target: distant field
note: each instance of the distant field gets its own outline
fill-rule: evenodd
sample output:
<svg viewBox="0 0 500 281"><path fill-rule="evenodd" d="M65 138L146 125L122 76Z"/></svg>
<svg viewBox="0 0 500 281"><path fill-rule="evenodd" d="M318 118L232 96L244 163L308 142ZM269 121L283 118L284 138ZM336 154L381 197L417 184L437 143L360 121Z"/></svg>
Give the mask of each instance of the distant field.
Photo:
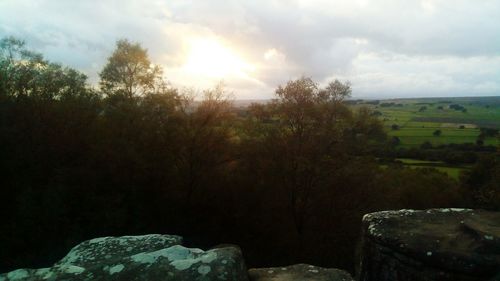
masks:
<svg viewBox="0 0 500 281"><path fill-rule="evenodd" d="M443 162L437 161L427 161L412 159L399 158L395 160L402 162L404 166L413 169L421 169L428 168L435 169L443 173L446 173L449 177L454 179L458 181L462 172L470 169L472 167L466 166L451 166ZM384 164L380 167L386 168L389 166Z"/></svg>
<svg viewBox="0 0 500 281"><path fill-rule="evenodd" d="M475 143L480 133L480 128L487 128L500 129L500 97L478 97L476 98L441 98L380 100L378 104L372 104L362 101L352 107L366 106L378 113L379 117L384 123L389 136L397 136L400 140L400 147L417 147L427 141L434 145L448 144ZM498 139L494 137L489 137L483 140L485 145L499 145ZM436 130L440 130L442 135L436 136L432 135ZM392 125L398 125L398 129L394 130Z"/></svg>
<svg viewBox="0 0 500 281"><path fill-rule="evenodd" d="M444 162L436 161L426 161L411 159L396 159L402 162L405 166L416 169L419 168L433 168L444 173L448 174L448 176L454 179L458 180L460 176L460 173L470 168L466 166L450 166Z"/></svg>

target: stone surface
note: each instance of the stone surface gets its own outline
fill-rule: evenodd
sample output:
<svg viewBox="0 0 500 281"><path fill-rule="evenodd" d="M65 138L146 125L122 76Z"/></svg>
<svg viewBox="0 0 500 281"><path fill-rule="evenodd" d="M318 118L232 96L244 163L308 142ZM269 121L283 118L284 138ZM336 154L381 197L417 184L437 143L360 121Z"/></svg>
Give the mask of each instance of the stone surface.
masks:
<svg viewBox="0 0 500 281"><path fill-rule="evenodd" d="M150 252L182 244L182 237L173 235L169 235L149 234L151 235L135 236L105 237L92 239L83 242L71 249L67 255L56 264L70 264L85 267L101 264L105 261L111 263L124 257L143 252Z"/></svg>
<svg viewBox="0 0 500 281"><path fill-rule="evenodd" d="M125 280L130 281L153 280L177 280L181 281L188 280L247 280L247 273L241 252L238 248L230 247L221 248L205 251L195 248L187 248L177 244L182 242L181 237L165 235L147 235L142 236L108 237L95 239L83 242L72 249L67 256L50 268L36 269L21 269L0 275L0 281L24 280L28 281L55 280Z"/></svg>
<svg viewBox="0 0 500 281"><path fill-rule="evenodd" d="M360 281L425 280L500 280L500 213L477 210L459 209L432 209L421 211L410 210L386 211L365 215L363 219L363 245L360 277Z"/></svg>
<svg viewBox="0 0 500 281"><path fill-rule="evenodd" d="M294 265L285 267L261 268L250 269L249 272L250 281L321 281L354 281L350 274L344 271L336 269L324 268L303 264Z"/></svg>

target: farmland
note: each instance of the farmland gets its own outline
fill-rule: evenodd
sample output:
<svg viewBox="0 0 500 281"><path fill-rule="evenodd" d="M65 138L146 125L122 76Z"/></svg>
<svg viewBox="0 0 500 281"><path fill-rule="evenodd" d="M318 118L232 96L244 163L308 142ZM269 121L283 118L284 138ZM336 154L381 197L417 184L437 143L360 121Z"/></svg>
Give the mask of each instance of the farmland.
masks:
<svg viewBox="0 0 500 281"><path fill-rule="evenodd" d="M500 97L477 97L473 98L436 98L414 99L398 99L374 101L354 101L350 104L355 108L369 107L375 115L383 122L385 129L393 144L397 150L430 150L436 152L432 155L446 155L446 149L439 149L454 144L470 144L469 147L478 146L493 146L498 147L499 143L498 129L500 129ZM432 156L432 160L428 159L428 154L424 154L426 159L403 158L393 159L393 164L401 165L411 169L418 169L431 168L447 174L451 178L459 180L461 173L471 169L471 163L452 163L441 157ZM387 164L380 165L385 168Z"/></svg>
<svg viewBox="0 0 500 281"><path fill-rule="evenodd" d="M500 129L500 97L477 97L475 98L436 98L414 99L399 99L375 101L357 101L354 107L366 106L372 109L377 116L382 120L390 137L397 137L399 146L408 148L415 147L420 147L423 143L428 142L434 146L449 144L476 143L479 137L484 145L498 145L498 138L494 136L481 136L481 128Z"/></svg>
<svg viewBox="0 0 500 281"><path fill-rule="evenodd" d="M408 167L416 169L419 168L433 168L441 172L445 173L452 178L458 180L461 172L470 169L470 167L465 165L457 166L451 166L441 161L426 161L410 159L397 159L397 161Z"/></svg>

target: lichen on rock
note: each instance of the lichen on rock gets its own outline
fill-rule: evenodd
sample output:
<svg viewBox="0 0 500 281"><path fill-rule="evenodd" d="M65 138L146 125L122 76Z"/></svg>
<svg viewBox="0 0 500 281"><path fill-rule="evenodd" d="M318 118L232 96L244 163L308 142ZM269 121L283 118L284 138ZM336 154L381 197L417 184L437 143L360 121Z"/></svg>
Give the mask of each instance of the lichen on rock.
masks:
<svg viewBox="0 0 500 281"><path fill-rule="evenodd" d="M175 245L182 244L182 237L174 235L167 235L152 234L148 235L136 236L106 237L97 238L85 241L76 246L62 259L57 264L72 264L77 265L82 264L88 267L89 266L102 263L102 260L107 260L120 259L124 256L128 256L146 251L148 252L163 249Z"/></svg>
<svg viewBox="0 0 500 281"><path fill-rule="evenodd" d="M479 210L448 208L444 209L387 211L368 214L363 217L363 248L360 281L425 280L487 280L500 273L500 213L490 212Z"/></svg>
<svg viewBox="0 0 500 281"><path fill-rule="evenodd" d="M112 280L133 280L137 281L148 280L171 281L175 280L184 281L191 280L195 281L218 280L239 280L246 281L248 277L240 249L232 247L219 248L206 251L195 248L187 248L180 245L182 238L178 236L162 235L147 235L143 236L106 237L89 240L82 243L73 248L68 254L51 268L35 269L20 269L4 274L0 274L0 281L80 280L84 281L97 280L105 281Z"/></svg>

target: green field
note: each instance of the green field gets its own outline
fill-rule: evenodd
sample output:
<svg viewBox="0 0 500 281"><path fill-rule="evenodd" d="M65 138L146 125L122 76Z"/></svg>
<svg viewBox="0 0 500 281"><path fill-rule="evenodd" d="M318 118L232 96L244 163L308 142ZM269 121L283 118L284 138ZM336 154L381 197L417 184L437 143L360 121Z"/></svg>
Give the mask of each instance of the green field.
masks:
<svg viewBox="0 0 500 281"><path fill-rule="evenodd" d="M500 97L478 97L476 98L440 98L380 100L377 105L375 101L359 101L352 107L369 107L382 121L387 132L390 137L398 137L400 141L398 147L405 148L418 148L425 142L429 142L434 146L450 144L476 143L481 132L481 128L500 129ZM462 172L472 168L468 166L452 165L438 161L425 161L413 159L395 159L406 167L413 169L432 168L447 174L451 178L458 180ZM487 137L483 139L484 145L492 145L496 146L500 145L498 137ZM436 130L442 131L438 137L433 134ZM386 168L387 165L380 165ZM455 105L459 105L458 110ZM398 128L394 129L395 124Z"/></svg>
<svg viewBox="0 0 500 281"><path fill-rule="evenodd" d="M413 169L418 169L431 168L447 174L450 177L458 181L461 173L471 168L470 166L448 166L450 165L440 161L429 161L412 159L400 158L395 160L400 162L406 167ZM385 164L381 165L382 168L386 168L389 166Z"/></svg>
<svg viewBox="0 0 500 281"><path fill-rule="evenodd" d="M396 161L402 162L404 166L413 169L421 169L430 168L435 169L439 171L448 175L451 179L459 180L461 173L471 168L470 166L450 166L444 162L438 161L428 161L412 159L400 158ZM383 163L380 167L385 168L389 166Z"/></svg>
<svg viewBox="0 0 500 281"><path fill-rule="evenodd" d="M471 143L475 143L480 135L480 128L485 128L500 129L500 97L479 97L477 98L448 98L404 99L382 100L377 104L372 104L363 101L353 106L356 107L367 106L378 113L385 126L389 136L394 136L399 138L401 147L418 147L425 142L429 142L433 145ZM488 137L484 139L484 145L500 145L497 137ZM465 108L465 112L449 107L455 104ZM437 130L441 130L441 136L434 136L433 133ZM391 128L396 124L399 128L395 130ZM392 103L389 107L386 105Z"/></svg>
<svg viewBox="0 0 500 281"><path fill-rule="evenodd" d="M427 161L411 159L396 159L402 162L406 166L412 168L433 168L444 173L448 174L451 178L458 180L461 172L466 170L471 167L465 166L450 166L444 162L436 161Z"/></svg>

